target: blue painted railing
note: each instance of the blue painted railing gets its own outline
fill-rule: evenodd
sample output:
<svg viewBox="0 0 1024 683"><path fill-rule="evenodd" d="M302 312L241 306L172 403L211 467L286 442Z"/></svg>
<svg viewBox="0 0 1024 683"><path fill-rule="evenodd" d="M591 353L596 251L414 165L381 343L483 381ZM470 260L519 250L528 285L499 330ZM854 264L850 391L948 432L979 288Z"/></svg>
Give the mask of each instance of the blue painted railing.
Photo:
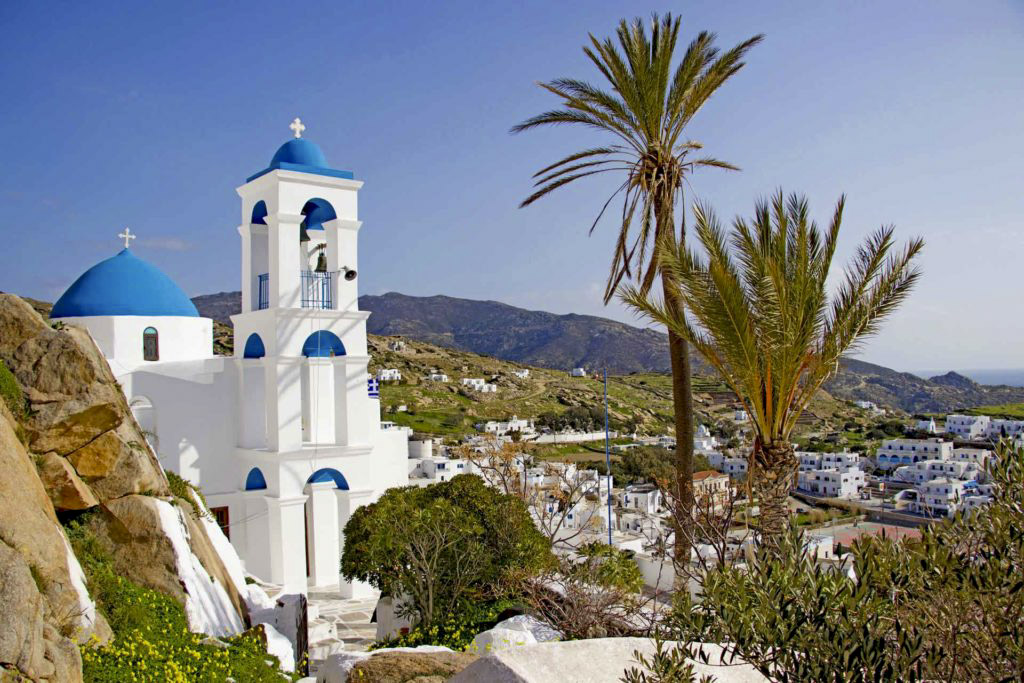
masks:
<svg viewBox="0 0 1024 683"><path fill-rule="evenodd" d="M258 310L268 309L269 305L269 273L258 274Z"/></svg>
<svg viewBox="0 0 1024 683"><path fill-rule="evenodd" d="M332 285L334 274L330 272L302 271L301 275L302 293L302 308L332 309Z"/></svg>

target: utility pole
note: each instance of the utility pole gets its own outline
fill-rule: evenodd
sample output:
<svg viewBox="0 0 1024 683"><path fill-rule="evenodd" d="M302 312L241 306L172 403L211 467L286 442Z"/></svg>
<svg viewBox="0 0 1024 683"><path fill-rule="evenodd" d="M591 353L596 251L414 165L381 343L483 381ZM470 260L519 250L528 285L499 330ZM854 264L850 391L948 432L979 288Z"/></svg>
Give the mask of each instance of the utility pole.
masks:
<svg viewBox="0 0 1024 683"><path fill-rule="evenodd" d="M604 371L604 401L605 423L606 449L605 448L606 462L606 471L608 486L608 497L607 501L608 521L608 544L612 546L612 475L610 467L610 446L607 385L607 368Z"/></svg>

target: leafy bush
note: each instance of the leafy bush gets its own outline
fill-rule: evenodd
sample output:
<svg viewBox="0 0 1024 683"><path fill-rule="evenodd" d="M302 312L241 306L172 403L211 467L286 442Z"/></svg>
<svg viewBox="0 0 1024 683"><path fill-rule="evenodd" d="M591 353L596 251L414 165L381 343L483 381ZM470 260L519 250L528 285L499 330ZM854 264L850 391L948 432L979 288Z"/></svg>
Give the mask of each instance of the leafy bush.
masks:
<svg viewBox="0 0 1024 683"><path fill-rule="evenodd" d="M416 647L422 645L433 645L444 646L456 651L465 651L469 649L476 634L492 627L496 623L498 614L515 605L513 601L505 599L490 602L482 605L468 605L458 612L446 614L429 625L418 624L409 629L407 633L379 641L373 644L370 649L397 647Z"/></svg>
<svg viewBox="0 0 1024 683"><path fill-rule="evenodd" d="M408 616L427 627L452 614L459 615L471 605L504 597L509 591L507 580L512 571L530 571L551 562L550 542L538 531L524 503L516 497L501 494L476 475L461 475L426 488L408 487L388 490L376 503L356 509L344 530L345 542L341 570L346 579L366 581L388 595L407 597Z"/></svg>
<svg viewBox="0 0 1024 683"><path fill-rule="evenodd" d="M1024 507L1024 449L1010 447L1003 443L988 473L994 489L991 505L924 529L921 540L895 541L886 537L864 536L852 544L852 577L842 570L822 567L806 550L798 531L784 538L777 552L761 550L747 568L728 567L712 571L704 577L701 604L691 604L688 593L681 595L672 616L669 637L684 642L704 641L728 643L727 650L752 664L773 681L957 680L990 681L1021 680L1024 673Z"/></svg>
<svg viewBox="0 0 1024 683"><path fill-rule="evenodd" d="M582 558L581 562L575 566L574 570L593 578L598 585L610 588L619 588L634 593L640 592L644 585L643 575L630 553L600 542L590 542L580 546L577 551Z"/></svg>
<svg viewBox="0 0 1024 683"><path fill-rule="evenodd" d="M21 388L17 380L4 363L0 360L0 397L4 401L15 418L19 419L24 417L27 412L27 403Z"/></svg>
<svg viewBox="0 0 1024 683"><path fill-rule="evenodd" d="M81 646L84 680L88 683L120 683L128 680L179 683L219 683L228 679L258 683L279 683L283 680L276 658L266 652L261 641L254 634L221 639L225 647L201 643L207 636L190 632L183 607L169 596L141 586L117 574L110 556L110 550L88 529L88 514L67 524L67 535L86 575L90 593L113 629L114 637L106 646L92 641Z"/></svg>
<svg viewBox="0 0 1024 683"><path fill-rule="evenodd" d="M199 489L176 473L169 470L165 472L171 492L176 498L182 499L189 504L193 511L196 518L207 516L204 511L202 506L191 494L192 490L197 494L204 505L206 504L205 498Z"/></svg>

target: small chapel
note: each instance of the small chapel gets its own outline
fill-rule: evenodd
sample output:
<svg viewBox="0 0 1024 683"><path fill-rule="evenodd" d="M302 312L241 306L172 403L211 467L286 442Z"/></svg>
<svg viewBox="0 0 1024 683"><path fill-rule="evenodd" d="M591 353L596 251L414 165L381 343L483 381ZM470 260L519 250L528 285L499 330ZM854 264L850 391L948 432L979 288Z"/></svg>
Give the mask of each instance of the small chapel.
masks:
<svg viewBox="0 0 1024 683"><path fill-rule="evenodd" d="M248 177L237 190L240 197L241 312L233 317L234 357L213 355L213 320L201 317L191 300L167 275L131 252L129 229L122 233L126 248L83 273L56 302L50 318L86 328L108 361L161 465L200 487L212 511L251 574L291 592L337 586L345 597L368 596L370 586L346 583L339 573L345 525L355 508L375 501L387 488L408 484L408 431L382 428L377 382L369 376L365 312L358 308L358 193L363 184L350 171L333 169L318 146L302 136L305 126L297 119L290 125L294 135L277 150L267 167Z"/></svg>

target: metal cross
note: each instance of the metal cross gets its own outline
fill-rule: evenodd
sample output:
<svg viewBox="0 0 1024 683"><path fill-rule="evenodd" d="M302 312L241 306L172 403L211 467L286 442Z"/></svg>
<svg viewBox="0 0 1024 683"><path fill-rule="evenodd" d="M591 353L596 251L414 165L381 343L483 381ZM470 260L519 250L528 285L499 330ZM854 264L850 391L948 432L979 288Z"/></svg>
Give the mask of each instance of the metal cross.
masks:
<svg viewBox="0 0 1024 683"><path fill-rule="evenodd" d="M117 236L125 240L125 248L129 248L130 244L130 240L136 239L136 235L131 234L130 230L127 226L124 231Z"/></svg>
<svg viewBox="0 0 1024 683"><path fill-rule="evenodd" d="M300 118L296 117L290 125L289 127L294 133L295 138L301 138L301 134L306 128L302 123Z"/></svg>

